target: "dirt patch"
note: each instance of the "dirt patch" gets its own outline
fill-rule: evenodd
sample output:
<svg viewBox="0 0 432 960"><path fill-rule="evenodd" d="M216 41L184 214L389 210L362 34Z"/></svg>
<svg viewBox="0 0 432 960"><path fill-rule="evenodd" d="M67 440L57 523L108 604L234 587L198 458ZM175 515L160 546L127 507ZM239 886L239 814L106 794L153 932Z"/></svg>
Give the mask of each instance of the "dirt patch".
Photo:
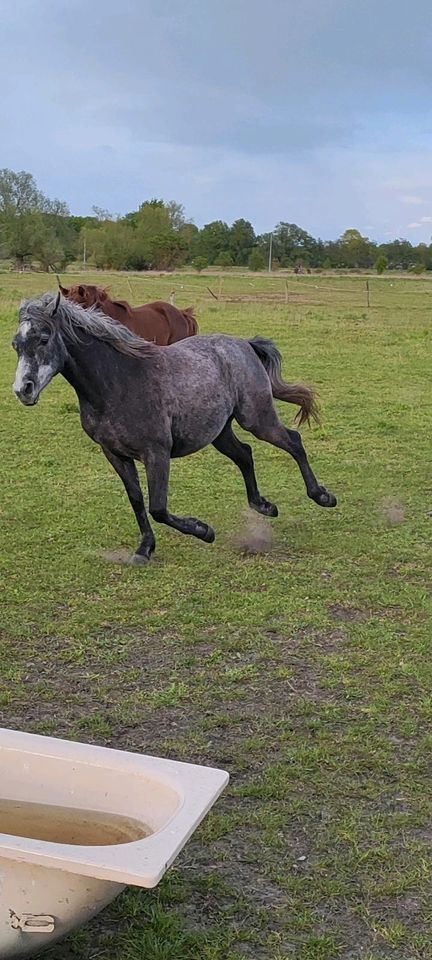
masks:
<svg viewBox="0 0 432 960"><path fill-rule="evenodd" d="M389 526L401 525L406 519L406 511L404 505L397 499L390 497L386 497L381 502L379 508L381 517L385 524Z"/></svg>
<svg viewBox="0 0 432 960"><path fill-rule="evenodd" d="M99 553L99 555L105 562L114 564L127 565L132 565L132 550L125 548L121 548L113 550L104 550Z"/></svg>
<svg viewBox="0 0 432 960"><path fill-rule="evenodd" d="M363 610L352 607L344 607L337 605L330 605L328 609L333 619L337 621L346 622L365 622L370 619L370 612L367 610Z"/></svg>
<svg viewBox="0 0 432 960"><path fill-rule="evenodd" d="M274 293L252 294L233 296L222 296L218 298L219 302L230 303L240 303L244 304L253 303L268 303L284 305L295 303L312 305L322 302L322 297L315 298L305 294L295 293L288 292L288 297L283 293Z"/></svg>
<svg viewBox="0 0 432 960"><path fill-rule="evenodd" d="M343 606L336 604L328 605L329 612L334 620L348 623L351 622L367 622L373 619L383 620L384 619L399 619L403 613L400 607L392 607L373 609L369 608L363 609L347 606Z"/></svg>

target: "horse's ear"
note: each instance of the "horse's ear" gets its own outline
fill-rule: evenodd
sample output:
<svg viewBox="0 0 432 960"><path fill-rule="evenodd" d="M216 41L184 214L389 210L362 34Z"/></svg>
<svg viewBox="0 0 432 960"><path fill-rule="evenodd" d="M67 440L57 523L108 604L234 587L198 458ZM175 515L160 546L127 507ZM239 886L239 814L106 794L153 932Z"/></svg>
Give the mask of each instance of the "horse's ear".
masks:
<svg viewBox="0 0 432 960"><path fill-rule="evenodd" d="M61 296L61 292L59 291L54 301L50 304L49 311L51 317L54 317L56 315L60 302Z"/></svg>
<svg viewBox="0 0 432 960"><path fill-rule="evenodd" d="M80 296L84 297L85 295L85 288L83 285L79 285L78 288L78 292Z"/></svg>
<svg viewBox="0 0 432 960"><path fill-rule="evenodd" d="M107 291L102 289L103 290L100 290L98 298L100 302L103 302L107 300L108 298L108 296Z"/></svg>
<svg viewBox="0 0 432 960"><path fill-rule="evenodd" d="M59 289L62 295L66 297L68 297L70 291L69 288L64 288L59 282Z"/></svg>

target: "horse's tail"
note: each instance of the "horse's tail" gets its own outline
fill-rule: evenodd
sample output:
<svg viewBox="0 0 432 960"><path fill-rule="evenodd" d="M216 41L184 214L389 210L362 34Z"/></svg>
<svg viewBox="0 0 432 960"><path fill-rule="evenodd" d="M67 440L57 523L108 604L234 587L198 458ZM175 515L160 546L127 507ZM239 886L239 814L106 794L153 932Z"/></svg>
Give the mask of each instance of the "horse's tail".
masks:
<svg viewBox="0 0 432 960"><path fill-rule="evenodd" d="M197 320L196 320L193 306L186 308L183 312L188 322L189 336L193 336L197 334L199 329Z"/></svg>
<svg viewBox="0 0 432 960"><path fill-rule="evenodd" d="M261 337L256 337L248 341L265 368L270 380L273 395L276 399L299 405L300 409L295 419L299 426L305 422L310 423L311 417L319 424L319 413L315 391L310 387L303 384L293 383L287 383L281 379L281 368L282 360L280 352L272 341Z"/></svg>

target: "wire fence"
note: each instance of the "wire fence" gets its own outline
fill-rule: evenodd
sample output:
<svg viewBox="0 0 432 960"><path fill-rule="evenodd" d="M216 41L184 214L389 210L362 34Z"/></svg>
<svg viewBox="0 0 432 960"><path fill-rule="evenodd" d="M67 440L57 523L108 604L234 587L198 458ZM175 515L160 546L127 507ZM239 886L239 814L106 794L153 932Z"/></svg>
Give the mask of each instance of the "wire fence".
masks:
<svg viewBox="0 0 432 960"><path fill-rule="evenodd" d="M396 277L389 275L383 278L358 276L303 275L299 276L275 274L266 275L230 274L167 274L91 272L79 273L68 271L61 279L65 286L77 283L92 283L109 288L113 297L127 300L133 305L158 300L169 301L180 307L232 304L260 304L277 307L306 306L326 308L353 309L362 311L398 308L423 309L432 290L432 278ZM29 271L22 274L0 273L0 302L3 310L15 305L23 297L36 295L49 289L56 289L57 282L54 276Z"/></svg>

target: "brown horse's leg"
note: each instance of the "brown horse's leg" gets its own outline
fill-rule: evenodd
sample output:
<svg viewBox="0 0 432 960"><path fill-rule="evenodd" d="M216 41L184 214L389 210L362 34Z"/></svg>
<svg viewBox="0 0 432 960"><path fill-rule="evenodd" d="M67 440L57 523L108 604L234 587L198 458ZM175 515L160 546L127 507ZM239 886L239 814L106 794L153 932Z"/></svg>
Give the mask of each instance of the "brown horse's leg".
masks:
<svg viewBox="0 0 432 960"><path fill-rule="evenodd" d="M229 421L217 438L213 441L213 445L217 450L235 463L242 473L246 488L247 496L250 507L259 513L266 516L275 517L279 514L277 507L261 496L257 484L251 447L247 444L241 442L232 431L231 421Z"/></svg>
<svg viewBox="0 0 432 960"><path fill-rule="evenodd" d="M169 453L158 449L147 450L144 459L147 475L149 495L149 511L154 520L172 527L185 535L191 535L208 543L214 542L215 533L209 525L193 517L181 517L173 515L167 510L167 504L170 464Z"/></svg>
<svg viewBox="0 0 432 960"><path fill-rule="evenodd" d="M104 454L122 480L137 520L142 537L141 543L133 558L134 563L145 563L149 561L155 548L155 539L147 516L137 470L132 459L119 457L106 447L102 447Z"/></svg>

